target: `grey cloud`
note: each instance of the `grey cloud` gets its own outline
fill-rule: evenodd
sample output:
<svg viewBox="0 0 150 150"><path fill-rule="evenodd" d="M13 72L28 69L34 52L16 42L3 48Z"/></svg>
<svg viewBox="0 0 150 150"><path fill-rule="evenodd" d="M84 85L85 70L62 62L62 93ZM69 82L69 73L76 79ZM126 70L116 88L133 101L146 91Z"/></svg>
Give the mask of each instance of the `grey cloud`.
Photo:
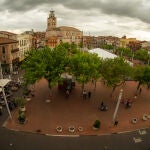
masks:
<svg viewBox="0 0 150 150"><path fill-rule="evenodd" d="M9 11L22 12L38 8L38 7L45 6L49 7L49 9L58 4L63 5L65 8L77 10L80 13L81 10L87 11L88 10L89 12L94 9L105 14L111 15L126 16L133 18L137 18L143 21L143 22L147 22L150 23L150 19L149 15L150 11L150 1L146 0L101 0L90 0L92 1L83 0L77 1L79 0L13 0L6 0L0 3L1 6L0 11L7 10Z"/></svg>

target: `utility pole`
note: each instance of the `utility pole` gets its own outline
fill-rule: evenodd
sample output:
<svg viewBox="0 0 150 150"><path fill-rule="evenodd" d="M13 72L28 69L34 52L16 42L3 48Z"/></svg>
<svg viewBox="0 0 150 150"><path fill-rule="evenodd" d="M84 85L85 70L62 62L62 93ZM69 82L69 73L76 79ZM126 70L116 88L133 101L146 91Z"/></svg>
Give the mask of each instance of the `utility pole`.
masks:
<svg viewBox="0 0 150 150"><path fill-rule="evenodd" d="M114 124L116 119L117 112L120 104L123 93L123 89L121 89L119 95L117 103L113 116L112 124Z"/></svg>

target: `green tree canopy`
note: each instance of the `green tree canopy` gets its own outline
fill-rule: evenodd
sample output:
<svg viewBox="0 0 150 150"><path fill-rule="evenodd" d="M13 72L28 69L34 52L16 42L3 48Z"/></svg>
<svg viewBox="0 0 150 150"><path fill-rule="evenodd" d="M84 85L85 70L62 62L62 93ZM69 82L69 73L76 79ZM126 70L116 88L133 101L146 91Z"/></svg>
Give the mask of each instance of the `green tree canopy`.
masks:
<svg viewBox="0 0 150 150"><path fill-rule="evenodd" d="M149 58L150 58L150 54L148 54L148 51L144 49L141 49L135 52L135 58L145 62L148 62Z"/></svg>
<svg viewBox="0 0 150 150"><path fill-rule="evenodd" d="M148 84L150 81L150 67L148 66L138 66L134 68L134 79L139 82L137 88L138 89L139 89L141 85Z"/></svg>
<svg viewBox="0 0 150 150"><path fill-rule="evenodd" d="M82 91L84 88L84 84L88 82L92 79L96 80L96 79L100 77L99 69L100 63L101 65L100 60L97 55L88 53L84 53L80 52L76 54L71 57L70 66L70 70L72 74L74 74L78 82L82 84Z"/></svg>
<svg viewBox="0 0 150 150"><path fill-rule="evenodd" d="M124 60L123 58L117 58L119 57L112 59L107 59L103 60L102 64L102 68L101 66L100 71L102 75L104 81L108 87L113 87L113 91L112 92L115 90L116 86L120 85L121 83L125 82L126 78L131 77L132 73L132 68L129 64L129 63Z"/></svg>
<svg viewBox="0 0 150 150"><path fill-rule="evenodd" d="M65 68L67 64L68 59L67 50L63 47L59 45L56 48L52 49L46 47L46 48L38 50L32 50L27 53L26 58L23 63L22 67L25 71L24 77L26 84L33 84L37 81L41 79L43 77L48 81L50 89L53 85L55 85L60 79L61 81L61 75L65 70Z"/></svg>

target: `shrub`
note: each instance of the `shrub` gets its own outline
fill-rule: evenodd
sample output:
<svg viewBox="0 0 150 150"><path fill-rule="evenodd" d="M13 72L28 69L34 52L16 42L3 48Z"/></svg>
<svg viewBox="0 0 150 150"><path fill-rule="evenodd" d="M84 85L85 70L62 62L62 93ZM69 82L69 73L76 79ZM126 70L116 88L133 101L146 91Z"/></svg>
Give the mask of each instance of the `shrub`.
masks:
<svg viewBox="0 0 150 150"><path fill-rule="evenodd" d="M96 120L93 125L94 128L100 128L101 122L98 120Z"/></svg>

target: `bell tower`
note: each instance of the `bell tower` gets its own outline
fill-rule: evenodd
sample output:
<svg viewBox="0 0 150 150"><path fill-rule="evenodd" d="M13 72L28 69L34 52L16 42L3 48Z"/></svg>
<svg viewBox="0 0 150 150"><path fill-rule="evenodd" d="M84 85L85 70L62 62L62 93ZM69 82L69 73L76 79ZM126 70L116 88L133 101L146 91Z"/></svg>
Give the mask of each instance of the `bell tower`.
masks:
<svg viewBox="0 0 150 150"><path fill-rule="evenodd" d="M56 27L56 19L55 14L53 10L51 10L48 18L47 19L47 31L50 31L55 29Z"/></svg>

